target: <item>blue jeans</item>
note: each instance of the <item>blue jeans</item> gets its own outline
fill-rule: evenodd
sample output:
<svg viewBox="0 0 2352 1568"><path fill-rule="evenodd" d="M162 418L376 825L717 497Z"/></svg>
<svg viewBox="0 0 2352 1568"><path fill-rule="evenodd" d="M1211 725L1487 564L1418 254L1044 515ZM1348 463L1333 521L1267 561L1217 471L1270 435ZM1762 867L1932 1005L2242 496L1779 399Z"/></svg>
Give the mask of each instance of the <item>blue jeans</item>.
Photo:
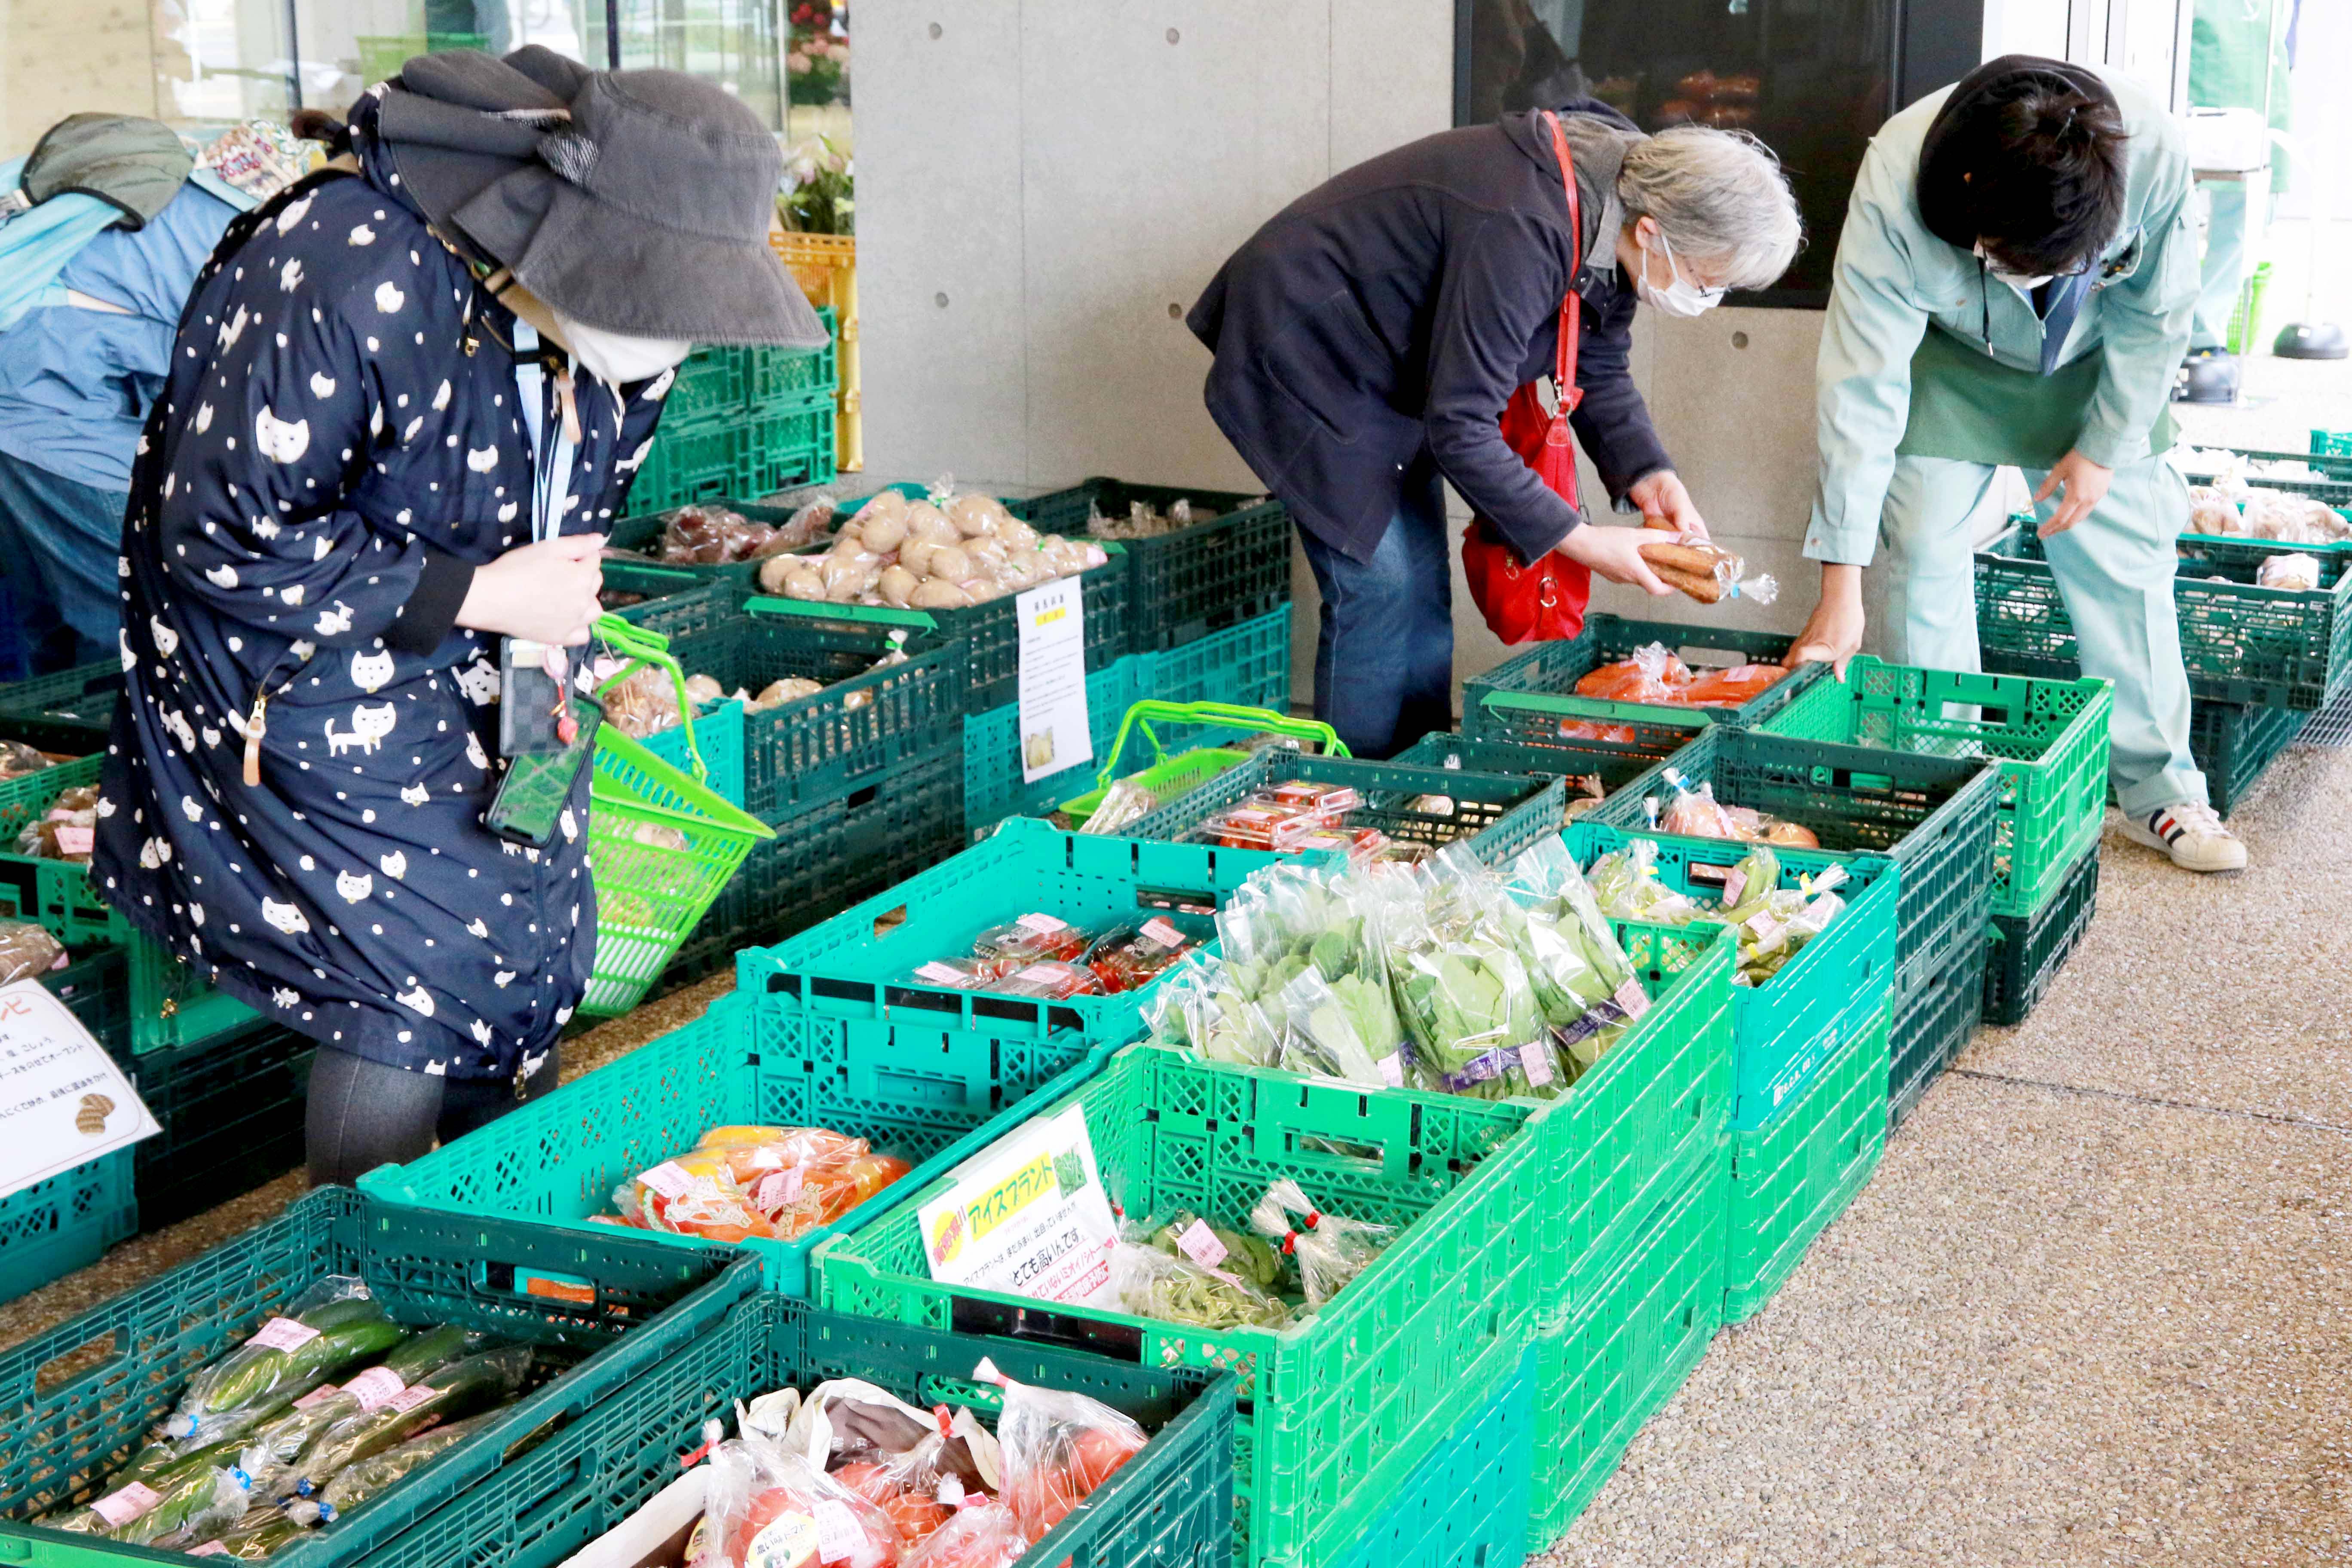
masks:
<svg viewBox="0 0 2352 1568"><path fill-rule="evenodd" d="M1322 599L1315 677L1315 710L1357 756L1378 759L1394 755L1428 732L1453 728L1452 567L1442 490L1434 463L1424 454L1407 468L1398 510L1369 562L1357 562L1302 531L1301 538Z"/></svg>
<svg viewBox="0 0 2352 1568"><path fill-rule="evenodd" d="M5 636L15 647L0 654L0 667L19 660L34 675L117 658L121 590L117 567L128 496L79 484L0 452L0 573L15 612L5 625Z"/></svg>

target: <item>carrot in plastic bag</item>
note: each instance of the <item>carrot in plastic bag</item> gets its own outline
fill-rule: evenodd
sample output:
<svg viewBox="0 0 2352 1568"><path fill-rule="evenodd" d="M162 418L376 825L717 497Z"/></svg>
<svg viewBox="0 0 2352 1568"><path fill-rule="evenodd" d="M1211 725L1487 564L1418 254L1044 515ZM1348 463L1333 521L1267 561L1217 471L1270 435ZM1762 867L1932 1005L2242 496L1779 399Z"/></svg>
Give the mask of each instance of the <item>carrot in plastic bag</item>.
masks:
<svg viewBox="0 0 2352 1568"><path fill-rule="evenodd" d="M1789 672L1780 666L1750 664L1722 670L1710 670L1698 674L1680 694L1679 702L1700 707L1742 705L1762 693L1785 677Z"/></svg>

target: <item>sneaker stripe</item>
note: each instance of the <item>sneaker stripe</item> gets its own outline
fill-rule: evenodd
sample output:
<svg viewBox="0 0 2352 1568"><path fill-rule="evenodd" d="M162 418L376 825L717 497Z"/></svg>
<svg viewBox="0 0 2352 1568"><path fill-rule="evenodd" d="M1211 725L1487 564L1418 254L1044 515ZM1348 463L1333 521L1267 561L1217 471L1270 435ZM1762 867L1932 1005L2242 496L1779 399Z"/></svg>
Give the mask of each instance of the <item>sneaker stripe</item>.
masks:
<svg viewBox="0 0 2352 1568"><path fill-rule="evenodd" d="M2151 820L2150 828L2169 846L2177 843L2186 831L2186 827L2175 818L2170 810L2159 810Z"/></svg>

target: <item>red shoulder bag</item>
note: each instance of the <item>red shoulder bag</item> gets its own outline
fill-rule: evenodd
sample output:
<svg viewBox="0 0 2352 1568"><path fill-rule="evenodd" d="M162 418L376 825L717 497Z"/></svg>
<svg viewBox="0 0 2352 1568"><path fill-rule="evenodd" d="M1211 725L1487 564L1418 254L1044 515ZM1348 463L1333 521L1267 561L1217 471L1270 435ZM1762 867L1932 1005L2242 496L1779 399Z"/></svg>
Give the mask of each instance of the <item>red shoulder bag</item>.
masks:
<svg viewBox="0 0 2352 1568"><path fill-rule="evenodd" d="M1590 569L1555 551L1524 567L1511 545L1485 537L1475 520L1463 535L1463 560L1469 588L1489 627L1504 644L1570 638L1580 634L1590 596ZM1513 394L1499 420L1502 436L1544 484L1581 512L1569 417L1581 399L1575 380L1581 304L1572 279L1581 268L1580 210L1570 151L1556 114L1542 117L1551 134L1564 184L1572 248L1570 283L1560 307L1554 381L1559 395L1556 411L1547 414L1538 395L1538 383L1524 384Z"/></svg>

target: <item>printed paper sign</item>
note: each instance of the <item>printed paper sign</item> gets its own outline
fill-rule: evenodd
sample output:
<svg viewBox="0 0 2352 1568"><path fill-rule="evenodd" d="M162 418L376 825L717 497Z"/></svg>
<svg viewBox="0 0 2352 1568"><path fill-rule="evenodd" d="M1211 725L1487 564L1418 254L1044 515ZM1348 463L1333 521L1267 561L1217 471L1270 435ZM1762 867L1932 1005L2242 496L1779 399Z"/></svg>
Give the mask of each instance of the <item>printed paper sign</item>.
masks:
<svg viewBox="0 0 2352 1568"><path fill-rule="evenodd" d="M1036 1120L951 1173L952 1189L918 1209L931 1279L1069 1304L1099 1304L1108 1292L1116 1224L1097 1171L1082 1107L1074 1106L1055 1116Z"/></svg>
<svg viewBox="0 0 2352 1568"><path fill-rule="evenodd" d="M161 1129L113 1059L55 995L33 979L0 988L0 1198L156 1133Z"/></svg>
<svg viewBox="0 0 2352 1568"><path fill-rule="evenodd" d="M1015 596L1018 633L1018 738L1024 783L1031 783L1093 761L1086 683L1083 596L1080 580L1073 576L1043 584Z"/></svg>

